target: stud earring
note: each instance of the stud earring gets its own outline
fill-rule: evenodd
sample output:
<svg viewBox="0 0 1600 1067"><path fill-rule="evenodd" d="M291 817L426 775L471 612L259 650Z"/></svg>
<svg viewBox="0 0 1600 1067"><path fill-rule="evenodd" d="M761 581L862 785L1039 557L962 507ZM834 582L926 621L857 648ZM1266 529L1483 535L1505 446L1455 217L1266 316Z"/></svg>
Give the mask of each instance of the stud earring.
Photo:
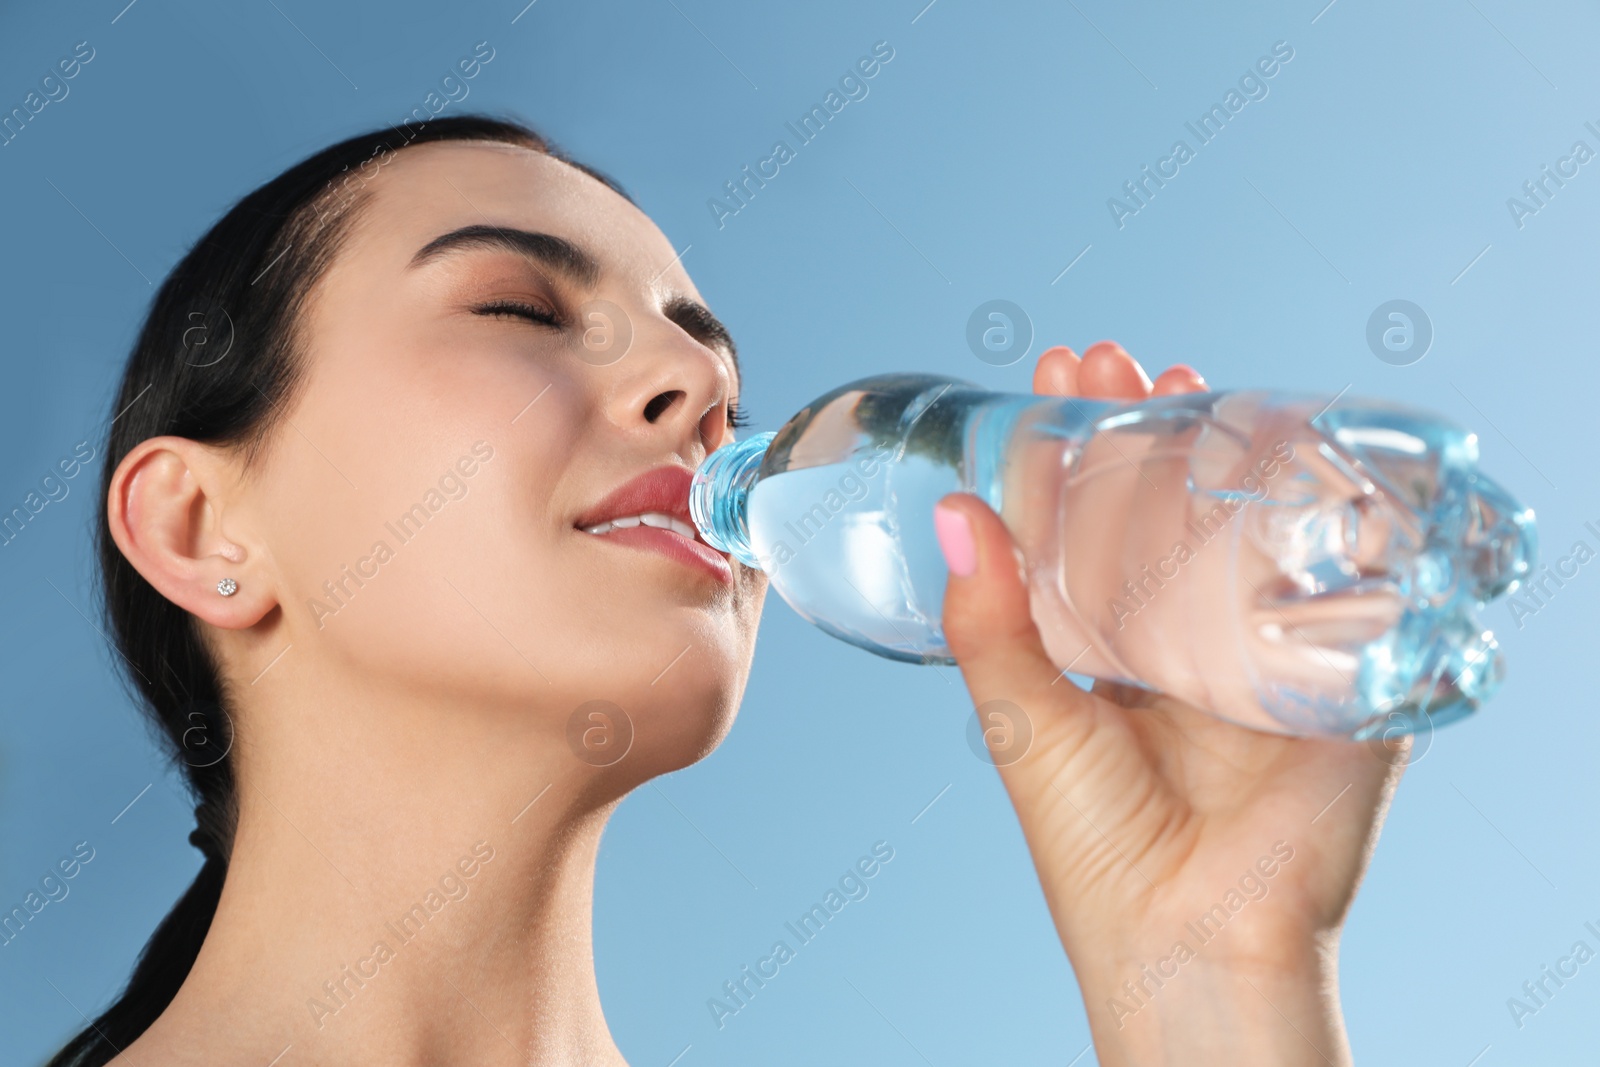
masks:
<svg viewBox="0 0 1600 1067"><path fill-rule="evenodd" d="M238 583L232 578L225 578L218 582L216 588L218 593L224 597L230 597L236 593L238 589Z"/></svg>

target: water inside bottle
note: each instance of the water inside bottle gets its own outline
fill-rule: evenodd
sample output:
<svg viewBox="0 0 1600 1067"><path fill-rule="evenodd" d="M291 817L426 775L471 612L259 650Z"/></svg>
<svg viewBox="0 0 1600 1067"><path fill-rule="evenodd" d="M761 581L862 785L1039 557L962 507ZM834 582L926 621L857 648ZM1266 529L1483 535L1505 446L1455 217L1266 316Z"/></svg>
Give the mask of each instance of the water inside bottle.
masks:
<svg viewBox="0 0 1600 1067"><path fill-rule="evenodd" d="M1127 405L985 393L923 376L887 376L840 389L797 416L763 462L772 434L725 449L697 474L696 519L709 539L767 572L776 591L809 621L839 638L893 659L953 663L939 623L947 572L933 532L932 506L949 491L976 492L1002 515L1025 558L1032 613L1057 668L1156 689L1244 725L1283 732L1344 737L1437 724L1473 709L1493 692L1503 673L1497 646L1475 613L1528 572L1534 549L1532 515L1477 469L1476 438L1450 423L1399 406L1262 392L1192 394Z"/></svg>

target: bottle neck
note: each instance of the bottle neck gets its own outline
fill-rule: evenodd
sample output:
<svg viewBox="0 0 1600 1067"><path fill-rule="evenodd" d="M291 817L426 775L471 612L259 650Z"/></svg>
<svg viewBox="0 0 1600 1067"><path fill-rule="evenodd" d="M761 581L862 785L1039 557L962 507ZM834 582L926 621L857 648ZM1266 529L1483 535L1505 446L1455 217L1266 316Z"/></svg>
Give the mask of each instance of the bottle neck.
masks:
<svg viewBox="0 0 1600 1067"><path fill-rule="evenodd" d="M767 431L714 451L695 472L690 489L690 510L693 521L707 543L715 549L729 553L748 566L761 568L751 543L747 519L749 493L760 476L760 467L775 434Z"/></svg>

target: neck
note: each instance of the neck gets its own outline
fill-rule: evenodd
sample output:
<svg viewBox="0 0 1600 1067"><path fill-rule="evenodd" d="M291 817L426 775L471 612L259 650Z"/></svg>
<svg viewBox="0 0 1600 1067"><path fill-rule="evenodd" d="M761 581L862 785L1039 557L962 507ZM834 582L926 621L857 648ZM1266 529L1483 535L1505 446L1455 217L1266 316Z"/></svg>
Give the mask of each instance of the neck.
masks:
<svg viewBox="0 0 1600 1067"><path fill-rule="evenodd" d="M270 1062L291 1045L295 1064L623 1064L604 1021L592 965L592 888L599 835L620 791L605 785L555 737L532 744L528 715L487 728L483 718L385 706L382 720L330 700L312 714L251 713L274 737L241 738L240 744L290 756L270 766L238 763L239 820L218 910L197 960L173 1004L128 1053L136 1065L141 1045L160 1051L161 1062ZM280 734L311 730L290 746ZM448 734L426 724L456 723Z"/></svg>

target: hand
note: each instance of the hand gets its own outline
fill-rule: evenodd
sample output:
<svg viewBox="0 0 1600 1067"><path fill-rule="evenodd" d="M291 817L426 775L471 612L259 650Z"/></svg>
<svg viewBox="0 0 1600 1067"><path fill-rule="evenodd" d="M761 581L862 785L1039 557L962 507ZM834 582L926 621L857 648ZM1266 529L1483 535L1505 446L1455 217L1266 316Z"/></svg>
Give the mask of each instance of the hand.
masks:
<svg viewBox="0 0 1600 1067"><path fill-rule="evenodd" d="M1364 744L1274 736L1224 722L1174 698L1101 681L1088 693L1063 678L1042 648L1010 535L997 516L976 496L954 493L940 502L940 535L953 566L944 607L944 629L989 738L1016 724L985 720L985 704L1001 699L1020 709L1033 738L1020 759L991 748L1025 835L1060 938L1079 978L1101 1065L1161 1062L1205 1063L1344 1064L1351 1062L1337 997L1337 939L1409 750L1408 742L1392 752ZM1125 399L1206 389L1198 372L1179 364L1151 381L1137 362L1115 343L1099 342L1080 358L1063 346L1042 353L1033 378L1036 393ZM959 574L964 527L971 574Z"/></svg>

